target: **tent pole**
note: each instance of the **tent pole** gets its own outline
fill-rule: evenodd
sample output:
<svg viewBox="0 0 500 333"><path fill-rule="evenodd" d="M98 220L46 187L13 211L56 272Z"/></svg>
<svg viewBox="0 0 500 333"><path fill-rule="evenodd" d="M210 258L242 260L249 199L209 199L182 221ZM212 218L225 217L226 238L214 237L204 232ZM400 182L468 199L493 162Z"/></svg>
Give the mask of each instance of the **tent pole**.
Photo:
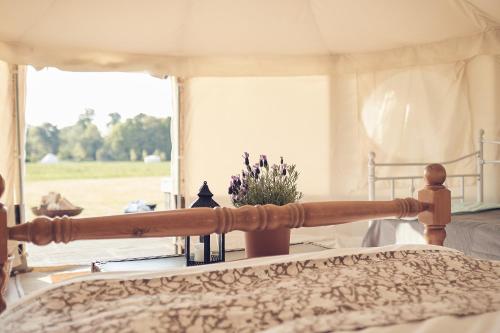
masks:
<svg viewBox="0 0 500 333"><path fill-rule="evenodd" d="M182 169L183 146L184 146L182 138L183 134L182 94L183 86L182 78L171 76L173 107L172 112L171 132L176 133L172 138L171 168L172 186L172 197L171 201L174 205L174 209L184 208L183 202ZM176 254L182 254L184 251L184 237L175 237L174 241Z"/></svg>
<svg viewBox="0 0 500 333"><path fill-rule="evenodd" d="M184 149L185 144L183 138L184 138L185 120L185 101L184 90L185 88L184 83L184 79L177 77L176 82L178 95L177 96L178 104L177 108L178 124L178 136L177 134L178 146L178 192L181 196L185 196L184 171Z"/></svg>
<svg viewBox="0 0 500 333"><path fill-rule="evenodd" d="M173 145L173 149L174 153L172 157L173 168L170 168L173 172L171 176L173 177L173 190L174 194L181 195L181 161L182 157L181 126L182 121L181 118L181 83L179 77L171 77L173 89L173 95L172 93L173 103L173 107L172 124L175 128L175 135Z"/></svg>
<svg viewBox="0 0 500 333"><path fill-rule="evenodd" d="M25 222L24 209L25 202L24 197L24 191L23 187L24 181L24 164L22 150L21 125L19 107L19 66L15 64L15 67L13 75L14 79L15 101L14 107L16 126L16 135L17 151L16 155L18 162L18 177L19 185L16 190L18 195L17 194L18 203L20 206L21 215L20 222L23 223Z"/></svg>
<svg viewBox="0 0 500 333"><path fill-rule="evenodd" d="M18 185L15 190L16 190L17 203L20 207L17 211L20 217L16 219L16 223L21 224L25 222L25 207L24 184L24 154L22 154L23 149L22 144L22 129L20 117L19 96L19 65L14 65L13 76L14 102L14 113L16 125L16 147L17 149L16 153L18 172ZM15 267L14 270L18 272L25 272L30 270L27 264L27 258L24 244L20 244L18 249L20 256L21 264Z"/></svg>

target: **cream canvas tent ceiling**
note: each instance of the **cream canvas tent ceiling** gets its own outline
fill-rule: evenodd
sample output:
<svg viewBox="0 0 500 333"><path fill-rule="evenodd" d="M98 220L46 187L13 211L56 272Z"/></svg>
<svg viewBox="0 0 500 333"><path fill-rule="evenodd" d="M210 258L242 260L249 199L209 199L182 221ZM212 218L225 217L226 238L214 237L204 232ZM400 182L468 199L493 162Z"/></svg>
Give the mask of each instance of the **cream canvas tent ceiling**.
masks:
<svg viewBox="0 0 500 333"><path fill-rule="evenodd" d="M228 205L227 178L241 168L240 154L248 150L253 156L266 152L273 162L281 155L300 169L300 188L306 200L366 198L368 151L376 151L378 161L392 162L449 160L477 149L477 132L484 127L489 138L500 138L500 0L124 0L0 0L0 97L0 152L9 159L0 160L0 169L10 180L16 179L12 161L23 152L16 152L12 140L15 124L11 116L13 85L9 79L13 69L8 64L29 64L40 68L50 66L76 71L147 71L157 76L172 75L184 78L180 103L182 125L179 129L180 193L186 196L188 202L195 197L201 180L207 180L219 203ZM500 201L500 168L486 167L486 201ZM475 162L471 159L465 165L447 168L449 172L475 173ZM500 150L488 146L485 153L493 159L500 158ZM407 195L404 184L398 184L398 196ZM6 194L8 204L14 202L11 192ZM396 171L390 168L382 176ZM472 179L466 186L473 187Z"/></svg>
<svg viewBox="0 0 500 333"><path fill-rule="evenodd" d="M363 70L375 67L390 68L422 63L440 63L499 51L500 0L218 0L211 1L191 0L111 0L107 1L93 0L0 0L0 58L10 63L31 64L41 67L50 65L73 70L147 70L151 72L184 76L231 75L279 75L322 74L336 71Z"/></svg>

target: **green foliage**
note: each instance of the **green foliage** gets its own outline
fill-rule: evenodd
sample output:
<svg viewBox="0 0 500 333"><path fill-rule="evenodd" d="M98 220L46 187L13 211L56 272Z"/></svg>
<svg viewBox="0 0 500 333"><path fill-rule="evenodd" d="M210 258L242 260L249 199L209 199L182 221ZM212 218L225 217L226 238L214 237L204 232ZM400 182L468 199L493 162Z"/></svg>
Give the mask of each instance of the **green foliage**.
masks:
<svg viewBox="0 0 500 333"><path fill-rule="evenodd" d="M58 154L61 159L78 161L91 160L96 160L97 152L99 148L103 145L103 139L97 127L92 122L95 112L91 109L86 109L85 113L80 116L78 121L75 125L63 128L60 132L60 149Z"/></svg>
<svg viewBox="0 0 500 333"><path fill-rule="evenodd" d="M38 161L43 158L46 154L50 153L57 154L59 147L59 131L57 127L49 123L44 123L43 125L34 127L28 127L27 131L26 140L26 150L27 160L32 162Z"/></svg>
<svg viewBox="0 0 500 333"><path fill-rule="evenodd" d="M104 143L104 144L96 153L96 160L101 161L110 161L119 160L119 159L112 155L110 150L106 148L106 143Z"/></svg>
<svg viewBox="0 0 500 333"><path fill-rule="evenodd" d="M111 119L109 123L106 125L109 127L111 127L117 124L121 121L121 115L119 113L113 112L114 113L110 113L109 116Z"/></svg>
<svg viewBox="0 0 500 333"><path fill-rule="evenodd" d="M158 118L144 114L140 114L135 117L113 125L109 134L105 139L104 145L101 149L106 151L117 160L137 160L158 151L160 156L163 154L167 161L171 159L171 151L172 145L170 135L170 130L171 118Z"/></svg>
<svg viewBox="0 0 500 333"><path fill-rule="evenodd" d="M41 126L32 127L28 128L26 145L27 161L32 162L38 161L48 153L57 154L61 160L78 161L136 161L147 155L154 153L160 156L162 160L170 160L172 145L170 135L171 118L161 118L140 114L133 118L122 121L119 113L109 113L111 119L108 124L109 132L104 138L93 121L95 113L94 109L85 109L84 113L80 115L76 124L60 129L53 125L48 123Z"/></svg>
<svg viewBox="0 0 500 333"><path fill-rule="evenodd" d="M137 161L138 159L137 155L134 149L131 149L130 152L130 160L133 161Z"/></svg>
<svg viewBox="0 0 500 333"><path fill-rule="evenodd" d="M84 113L80 115L79 114L79 119L77 124L81 124L83 127L87 127L90 123L91 124L95 115L95 110L94 110L90 108L86 108Z"/></svg>
<svg viewBox="0 0 500 333"><path fill-rule="evenodd" d="M27 173L27 181L51 180L64 179L94 179L131 177L161 177L170 175L170 162L152 163L148 164L141 162L90 162L62 162L55 164L26 163Z"/></svg>

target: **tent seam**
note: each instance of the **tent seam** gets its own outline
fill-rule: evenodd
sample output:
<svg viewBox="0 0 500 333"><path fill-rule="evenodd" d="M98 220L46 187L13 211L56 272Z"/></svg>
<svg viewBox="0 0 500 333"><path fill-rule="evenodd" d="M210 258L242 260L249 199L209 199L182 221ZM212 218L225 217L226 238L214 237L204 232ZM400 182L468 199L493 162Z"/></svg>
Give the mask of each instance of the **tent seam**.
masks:
<svg viewBox="0 0 500 333"><path fill-rule="evenodd" d="M29 26L20 34L18 36L16 40L21 42L29 31L33 30L34 27L43 20L46 14L49 11L50 7L51 9L56 1L57 0L52 0L48 6L44 9L42 13L37 20L36 20Z"/></svg>
<svg viewBox="0 0 500 333"><path fill-rule="evenodd" d="M326 50L328 54L329 55L333 57L337 55L331 51L326 41L317 21L317 17L315 14L312 4L312 0L307 0L307 2L315 28L322 43Z"/></svg>
<svg viewBox="0 0 500 333"><path fill-rule="evenodd" d="M495 19L472 3L470 0L456 0L451 3L456 3L461 9L467 17L469 17L481 30L483 32L490 30L491 28L500 26L500 23L495 20Z"/></svg>

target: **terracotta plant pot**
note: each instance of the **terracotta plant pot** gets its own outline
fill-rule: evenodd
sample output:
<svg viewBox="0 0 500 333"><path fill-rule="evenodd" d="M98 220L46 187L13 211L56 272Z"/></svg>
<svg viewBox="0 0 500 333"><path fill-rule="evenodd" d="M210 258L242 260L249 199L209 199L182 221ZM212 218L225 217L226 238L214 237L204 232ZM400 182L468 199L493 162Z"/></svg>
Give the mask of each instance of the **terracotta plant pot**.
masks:
<svg viewBox="0 0 500 333"><path fill-rule="evenodd" d="M246 254L247 258L289 254L290 238L290 228L280 228L273 230L255 231L245 232Z"/></svg>

